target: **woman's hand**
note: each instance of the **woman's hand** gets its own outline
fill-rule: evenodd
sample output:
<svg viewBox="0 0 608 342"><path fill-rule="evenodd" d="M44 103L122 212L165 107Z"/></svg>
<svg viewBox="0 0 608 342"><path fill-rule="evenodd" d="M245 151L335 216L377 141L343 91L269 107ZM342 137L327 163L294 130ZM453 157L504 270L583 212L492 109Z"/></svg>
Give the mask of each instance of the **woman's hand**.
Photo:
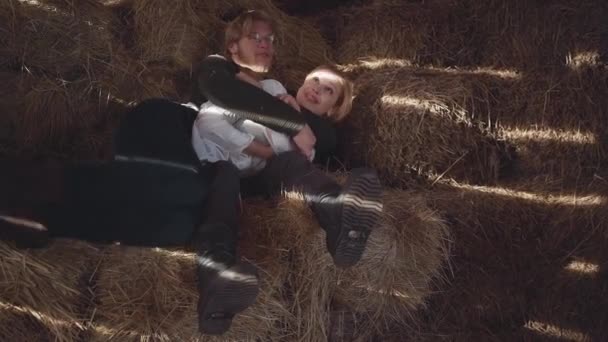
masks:
<svg viewBox="0 0 608 342"><path fill-rule="evenodd" d="M300 152L310 159L312 155L314 147L316 142L316 138L310 127L306 124L303 129L296 135L292 138L295 144L298 148Z"/></svg>

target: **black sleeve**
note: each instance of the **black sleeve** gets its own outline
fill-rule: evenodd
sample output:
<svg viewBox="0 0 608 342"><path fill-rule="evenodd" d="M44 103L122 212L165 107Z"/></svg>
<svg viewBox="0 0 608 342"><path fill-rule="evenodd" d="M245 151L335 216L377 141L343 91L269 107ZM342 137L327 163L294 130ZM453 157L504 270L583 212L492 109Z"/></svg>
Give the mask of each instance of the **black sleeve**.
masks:
<svg viewBox="0 0 608 342"><path fill-rule="evenodd" d="M235 64L218 55L212 55L205 59L199 69L195 81L194 98L204 98L219 106L230 110L240 119L248 119L277 131L291 136L295 135L303 128L306 123L303 117L298 112L288 105L262 90L250 84L238 80L235 76L239 70Z"/></svg>
<svg viewBox="0 0 608 342"><path fill-rule="evenodd" d="M335 127L329 120L314 114L303 108L302 113L307 123L310 127L316 137L315 152L315 156L314 163L326 165L335 155L337 148L337 133Z"/></svg>

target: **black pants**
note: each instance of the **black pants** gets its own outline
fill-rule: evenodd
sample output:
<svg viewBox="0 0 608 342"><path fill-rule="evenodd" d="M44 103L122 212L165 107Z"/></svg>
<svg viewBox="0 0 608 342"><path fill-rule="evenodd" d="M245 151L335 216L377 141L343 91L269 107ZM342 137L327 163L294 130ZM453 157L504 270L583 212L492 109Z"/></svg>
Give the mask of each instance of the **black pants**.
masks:
<svg viewBox="0 0 608 342"><path fill-rule="evenodd" d="M147 245L160 246L184 244L190 240L203 217L203 209L210 183L209 168L202 168L192 148L190 138L192 125L197 112L171 101L154 99L143 102L127 114L116 134L114 150L117 160L95 163L62 165L52 164L4 162L5 167L0 168L0 182L5 190L4 195L0 194L0 209L26 208L35 212L35 218L46 225L51 236L76 238L97 242L119 241L131 245Z"/></svg>

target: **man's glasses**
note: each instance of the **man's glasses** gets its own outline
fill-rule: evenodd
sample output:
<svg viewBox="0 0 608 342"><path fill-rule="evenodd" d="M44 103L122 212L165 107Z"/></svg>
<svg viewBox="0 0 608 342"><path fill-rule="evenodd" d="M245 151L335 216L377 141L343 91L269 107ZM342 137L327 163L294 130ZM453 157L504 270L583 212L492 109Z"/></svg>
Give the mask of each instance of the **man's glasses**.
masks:
<svg viewBox="0 0 608 342"><path fill-rule="evenodd" d="M252 33L248 35L248 38L255 41L258 44L262 43L263 41L269 43L267 44L272 44L275 42L275 38L274 34L272 34L265 36L261 36L259 33L255 32L257 33Z"/></svg>

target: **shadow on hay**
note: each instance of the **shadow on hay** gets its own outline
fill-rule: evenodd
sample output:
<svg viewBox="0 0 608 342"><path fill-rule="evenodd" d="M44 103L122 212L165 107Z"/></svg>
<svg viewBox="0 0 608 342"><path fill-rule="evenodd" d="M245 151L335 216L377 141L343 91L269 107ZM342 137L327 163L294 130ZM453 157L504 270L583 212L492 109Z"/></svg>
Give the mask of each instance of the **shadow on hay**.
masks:
<svg viewBox="0 0 608 342"><path fill-rule="evenodd" d="M330 14L322 14L315 20L324 32L332 32L335 37L338 60L343 63L348 63L359 57L374 54L389 58L403 58L411 60L418 65L455 66L461 67L482 66L496 66L523 69L558 69L567 67L579 54L593 52L598 60L606 60L608 53L605 42L608 37L608 30L603 22L608 9L604 2L594 0L582 1L504 1L496 0L483 2L469 1L436 0L420 2L375 1L341 8ZM333 20L323 20L324 15L333 17Z"/></svg>
<svg viewBox="0 0 608 342"><path fill-rule="evenodd" d="M346 67L359 88L352 116L341 128L341 156L347 165L370 164L380 169L391 185L408 174L422 174L429 171L447 178L481 184L491 184L500 179L545 174L572 179L597 173L606 163L608 121L604 112L608 106L607 72L600 69L590 69L580 72L546 75L480 68L468 70L412 67L409 63L399 60L367 59Z"/></svg>
<svg viewBox="0 0 608 342"><path fill-rule="evenodd" d="M537 192L542 198L512 196L518 194L498 193L453 187L442 187L430 193L432 206L449 218L454 238L451 263L453 274L449 287L440 289L431 297L428 309L423 312L417 332L395 328L396 334L410 333L414 341L520 340L527 341L545 340L586 337L590 340L604 340L608 316L604 310L608 288L606 284L606 267L608 263L608 227L606 219L606 189L596 189L596 195L603 196L605 201L587 205L550 202L540 188ZM528 189L534 188L534 184L528 184Z"/></svg>

